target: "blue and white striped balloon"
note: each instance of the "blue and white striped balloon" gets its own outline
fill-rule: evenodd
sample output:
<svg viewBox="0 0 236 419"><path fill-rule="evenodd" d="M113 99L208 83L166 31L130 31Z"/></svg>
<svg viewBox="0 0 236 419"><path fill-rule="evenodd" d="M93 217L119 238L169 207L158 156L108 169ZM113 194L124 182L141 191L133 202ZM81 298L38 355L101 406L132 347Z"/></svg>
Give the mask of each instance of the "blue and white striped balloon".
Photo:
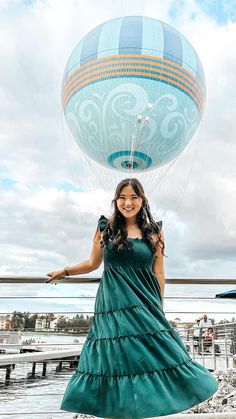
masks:
<svg viewBox="0 0 236 419"><path fill-rule="evenodd" d="M75 140L84 153L103 166L126 172L130 170L139 172L156 168L168 163L179 155L190 141L200 122L205 102L205 81L204 72L199 57L187 39L171 26L156 19L138 16L129 16L111 20L102 24L91 31L80 41L71 54L65 70L62 87L62 100L65 118Z"/></svg>

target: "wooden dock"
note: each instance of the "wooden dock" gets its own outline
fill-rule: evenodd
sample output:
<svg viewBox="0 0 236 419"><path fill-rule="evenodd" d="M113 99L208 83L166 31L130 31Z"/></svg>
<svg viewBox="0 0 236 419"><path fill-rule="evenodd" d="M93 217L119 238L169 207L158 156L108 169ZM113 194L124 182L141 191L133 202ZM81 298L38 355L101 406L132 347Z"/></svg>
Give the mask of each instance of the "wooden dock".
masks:
<svg viewBox="0 0 236 419"><path fill-rule="evenodd" d="M71 366L75 366L79 359L81 352L82 348L77 346L77 348L71 349L56 350L52 351L37 352L21 354L16 354L0 355L0 368L6 369L5 384L7 387L10 383L10 378L11 372L15 367L16 364L21 363L32 363L32 367L31 378L35 378L36 364L39 363L43 363L43 368L42 377L46 376L47 363L51 361L58 362L58 366L57 371L61 371L63 362L70 362Z"/></svg>
<svg viewBox="0 0 236 419"><path fill-rule="evenodd" d="M7 365L20 363L25 362L40 362L52 360L55 360L79 356L81 352L81 348L76 347L78 348L60 350L48 351L32 353L22 354L15 354L1 355L0 358L0 367L3 367Z"/></svg>

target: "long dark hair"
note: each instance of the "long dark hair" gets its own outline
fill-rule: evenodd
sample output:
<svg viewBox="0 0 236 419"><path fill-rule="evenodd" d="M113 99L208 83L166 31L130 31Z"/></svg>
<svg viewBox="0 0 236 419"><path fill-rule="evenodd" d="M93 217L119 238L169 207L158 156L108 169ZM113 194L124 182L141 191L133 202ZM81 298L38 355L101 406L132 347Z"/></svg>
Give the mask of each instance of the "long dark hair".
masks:
<svg viewBox="0 0 236 419"><path fill-rule="evenodd" d="M117 200L119 197L122 189L126 186L131 186L137 195L142 198L142 205L136 217L136 221L142 233L142 237L146 239L149 246L154 254L157 250L157 246L161 247L162 254L164 255L164 243L161 237L161 222L156 222L151 215L150 209L147 198L146 198L143 187L139 180L135 178L128 178L123 180L117 185L114 198L112 202L114 210L112 215L107 224L106 228L104 230L103 235L102 246L107 245L110 241L119 252L126 246L131 251L133 244L127 239L127 235L125 219L118 209L117 204ZM157 233L158 240L154 240L152 236L154 232Z"/></svg>

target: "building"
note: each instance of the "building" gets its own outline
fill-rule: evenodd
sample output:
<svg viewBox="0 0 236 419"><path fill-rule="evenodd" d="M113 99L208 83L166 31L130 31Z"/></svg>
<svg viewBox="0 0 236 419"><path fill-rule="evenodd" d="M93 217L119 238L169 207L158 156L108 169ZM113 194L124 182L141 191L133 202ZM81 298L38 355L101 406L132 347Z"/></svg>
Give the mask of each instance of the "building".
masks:
<svg viewBox="0 0 236 419"><path fill-rule="evenodd" d="M9 315L0 315L0 330L11 330L11 320Z"/></svg>
<svg viewBox="0 0 236 419"><path fill-rule="evenodd" d="M46 330L55 330L57 325L58 319L59 318L53 317L48 318L44 317L46 318L40 318L36 319L35 326L35 330L39 331Z"/></svg>
<svg viewBox="0 0 236 419"><path fill-rule="evenodd" d="M46 318L38 318L37 320L36 318L35 326L35 330L45 330L47 327L46 328L47 324Z"/></svg>

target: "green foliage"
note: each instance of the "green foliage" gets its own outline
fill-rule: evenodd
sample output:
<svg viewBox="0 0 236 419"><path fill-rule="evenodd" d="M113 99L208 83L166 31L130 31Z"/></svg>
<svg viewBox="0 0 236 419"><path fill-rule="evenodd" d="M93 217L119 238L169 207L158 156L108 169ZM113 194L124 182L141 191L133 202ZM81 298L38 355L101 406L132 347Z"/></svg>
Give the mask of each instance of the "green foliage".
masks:
<svg viewBox="0 0 236 419"><path fill-rule="evenodd" d="M57 319L53 313L49 313L42 315L36 313L32 315L28 312L24 312L14 311L12 315L11 326L12 330L35 330L36 322L37 319L46 320L45 329L50 329L50 321ZM90 327L94 316L90 316L86 315L86 317L82 313L77 315L71 319L63 316L59 317L55 328L56 330L73 331L78 332L78 331L86 333Z"/></svg>

